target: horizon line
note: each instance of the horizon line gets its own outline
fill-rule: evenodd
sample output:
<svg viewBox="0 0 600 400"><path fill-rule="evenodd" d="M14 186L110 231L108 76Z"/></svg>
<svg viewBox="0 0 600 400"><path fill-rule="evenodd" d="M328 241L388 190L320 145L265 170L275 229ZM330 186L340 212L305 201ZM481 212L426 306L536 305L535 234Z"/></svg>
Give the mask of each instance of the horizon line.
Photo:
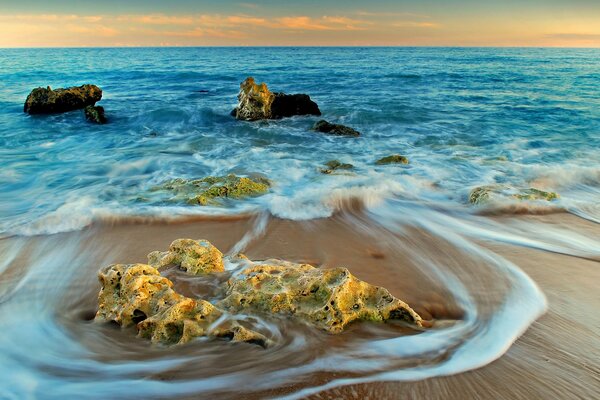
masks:
<svg viewBox="0 0 600 400"><path fill-rule="evenodd" d="M146 48L500 48L547 49L600 49L600 45L596 46L575 46L547 45L543 46L529 45L170 45L166 46L156 45L121 45L119 46L26 46L0 47L0 50L29 49L111 49Z"/></svg>

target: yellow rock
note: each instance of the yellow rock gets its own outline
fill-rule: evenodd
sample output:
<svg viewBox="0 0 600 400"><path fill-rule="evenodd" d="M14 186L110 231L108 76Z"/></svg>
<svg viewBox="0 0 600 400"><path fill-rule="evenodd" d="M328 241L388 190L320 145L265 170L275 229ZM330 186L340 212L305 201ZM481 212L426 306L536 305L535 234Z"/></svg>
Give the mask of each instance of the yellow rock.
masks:
<svg viewBox="0 0 600 400"><path fill-rule="evenodd" d="M205 240L179 239L172 242L168 251L164 252L155 251L148 255L148 263L155 268L160 268L172 265L177 267L193 275L197 275L224 271L223 256L219 250L209 242Z"/></svg>

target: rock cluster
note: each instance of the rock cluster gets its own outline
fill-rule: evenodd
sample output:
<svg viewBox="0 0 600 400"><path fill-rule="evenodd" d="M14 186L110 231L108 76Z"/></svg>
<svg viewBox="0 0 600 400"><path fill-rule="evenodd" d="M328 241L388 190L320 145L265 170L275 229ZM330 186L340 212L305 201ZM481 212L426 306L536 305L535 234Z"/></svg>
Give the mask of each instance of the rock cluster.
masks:
<svg viewBox="0 0 600 400"><path fill-rule="evenodd" d="M326 168L320 169L321 173L326 174L331 174L339 170L349 170L354 168L355 167L351 164L347 163L342 163L338 160L331 160L327 162L324 164L328 167Z"/></svg>
<svg viewBox="0 0 600 400"><path fill-rule="evenodd" d="M360 136L360 132L359 132L354 129L340 124L336 124L330 123L325 120L320 120L314 125L312 129L316 131L332 135L343 136L351 136L356 137Z"/></svg>
<svg viewBox="0 0 600 400"><path fill-rule="evenodd" d="M311 100L309 96L305 94L296 94L274 93L270 91L265 83L257 84L253 77L248 77L245 81L240 84L240 91L238 95L238 106L232 111L232 115L241 120L252 121L268 119L277 119L299 115L322 115L317 104Z"/></svg>
<svg viewBox="0 0 600 400"><path fill-rule="evenodd" d="M98 86L87 84L79 87L74 87L53 90L49 87L45 88L35 88L28 96L24 105L24 112L31 114L45 114L60 113L84 108L88 106L92 106L102 98L102 91Z"/></svg>
<svg viewBox="0 0 600 400"><path fill-rule="evenodd" d="M203 240L180 239L173 242L168 252L153 252L148 255L150 264L113 264L98 274L102 287L98 299L99 305L96 321L113 321L124 327L136 325L139 336L158 343L171 344L185 343L198 336L220 337L267 346L272 342L263 335L247 328L227 316L236 313L278 315L301 321L330 333L339 333L352 321L360 320L381 322L389 319L404 320L417 326L423 325L420 316L405 303L391 295L386 289L371 285L356 278L345 268L319 269L307 264L300 264L271 260L261 263L254 263L241 256L246 265L242 271L231 276L222 289L225 298L213 304L201 299L192 299L176 293L170 280L160 275L157 267L176 266L194 275L203 275L223 271L222 253L208 242Z"/></svg>
<svg viewBox="0 0 600 400"><path fill-rule="evenodd" d="M248 197L260 196L268 192L270 184L266 179L259 178L253 179L230 174L226 176L211 176L200 179L188 180L179 178L168 181L157 187L153 188L153 191L167 191L173 195L172 200L185 202L189 204L206 205L218 204L218 199L223 198L227 198L238 199Z"/></svg>
<svg viewBox="0 0 600 400"><path fill-rule="evenodd" d="M561 196L554 192L549 192L533 188L524 188L520 189L502 185L487 185L474 188L469 195L469 202L476 205L483 204L505 198L519 200L534 201L538 200L545 201L552 201L557 199Z"/></svg>

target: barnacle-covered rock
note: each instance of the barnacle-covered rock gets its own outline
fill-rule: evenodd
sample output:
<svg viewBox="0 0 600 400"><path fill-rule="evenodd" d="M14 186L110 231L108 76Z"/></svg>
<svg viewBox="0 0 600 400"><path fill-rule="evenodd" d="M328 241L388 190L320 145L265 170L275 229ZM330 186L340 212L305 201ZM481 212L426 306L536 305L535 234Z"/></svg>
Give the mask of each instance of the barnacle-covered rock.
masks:
<svg viewBox="0 0 600 400"><path fill-rule="evenodd" d="M158 269L167 266L175 266L193 275L197 275L224 271L223 256L219 250L209 242L205 240L177 239L171 243L169 250L165 252L155 251L148 255L148 261L150 265Z"/></svg>
<svg viewBox="0 0 600 400"><path fill-rule="evenodd" d="M232 174L225 176L210 176L200 179L189 180L179 178L168 181L159 186L152 189L154 192L161 191L165 191L172 195L171 200L178 201L183 201L189 204L204 205L218 204L218 200L223 198L236 199L259 196L268 192L270 185L268 180L261 178L253 178L241 177Z"/></svg>
<svg viewBox="0 0 600 400"><path fill-rule="evenodd" d="M253 343L266 346L271 343L264 335L241 326L238 322L225 319L221 322L224 312L205 300L188 298L175 292L171 281L163 276L153 267L142 264L115 264L100 272L99 277L102 287L98 298L99 308L95 319L99 321L113 321L124 327L136 325L139 337L148 338L154 343L171 344L180 344L188 342L194 338L202 336L225 338L235 341Z"/></svg>
<svg viewBox="0 0 600 400"><path fill-rule="evenodd" d="M262 264L255 264L228 281L227 297L217 305L232 312L256 312L287 315L310 324L331 333L340 333L347 324L355 320L382 321L390 319L401 319L420 326L422 318L405 303L391 295L387 289L371 285L356 278L345 268L319 269L307 264L296 264L277 261L269 261Z"/></svg>
<svg viewBox="0 0 600 400"><path fill-rule="evenodd" d="M487 185L474 188L469 194L469 202L472 204L478 205L496 201L497 202L504 200L539 201L552 201L558 199L560 196L556 193L533 188L522 188L520 189L505 185Z"/></svg>
<svg viewBox="0 0 600 400"><path fill-rule="evenodd" d="M80 109L92 105L101 100L102 96L102 91L98 86L87 84L83 86L52 90L49 86L46 88L39 87L31 91L26 100L24 106L24 112L31 114L45 114L60 113Z"/></svg>

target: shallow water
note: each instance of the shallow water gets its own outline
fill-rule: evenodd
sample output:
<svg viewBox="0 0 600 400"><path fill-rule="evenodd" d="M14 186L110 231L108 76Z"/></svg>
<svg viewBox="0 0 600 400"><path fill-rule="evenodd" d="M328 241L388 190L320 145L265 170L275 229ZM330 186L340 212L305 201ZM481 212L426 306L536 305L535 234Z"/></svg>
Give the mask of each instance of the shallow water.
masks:
<svg viewBox="0 0 600 400"><path fill-rule="evenodd" d="M519 267L481 244L494 243L521 246L600 261L600 237L576 232L562 224L546 224L525 215L570 212L593 223L600 221L600 101L596 93L600 55L596 50L484 49L251 49L183 49L94 49L0 50L0 247L0 385L6 398L118 398L190 396L301 396L351 383L381 381L411 381L468 371L497 360L547 307L545 295ZM277 342L273 348L201 340L173 349L152 346L130 331L92 322L98 289L97 270L113 262L144 262L148 251L163 250L177 237L206 238L227 254L243 251L252 259L278 258L330 267L344 265L360 278L384 287L433 320L433 327L420 331L393 324L355 324L341 336L331 336L286 319L266 316L246 316ZM272 90L309 93L329 121L345 123L363 132L360 138L327 137L309 130L317 118L299 117L277 121L249 123L230 118L239 82L249 75L268 82ZM229 173L266 175L274 184L266 196L209 207L174 205L152 195L150 188L172 177L195 178ZM87 125L79 111L53 116L26 116L21 105L32 87L72 85L95 82L105 90L102 103L111 122L104 126ZM471 188L490 183L557 191L561 198L552 202L510 202L475 208L466 203ZM205 296L211 283L165 270L180 291ZM323 175L318 169L333 157L357 166L351 174ZM409 166L374 166L375 159L394 153L408 156ZM524 214L509 220L496 215ZM169 221L178 216L188 223Z"/></svg>

